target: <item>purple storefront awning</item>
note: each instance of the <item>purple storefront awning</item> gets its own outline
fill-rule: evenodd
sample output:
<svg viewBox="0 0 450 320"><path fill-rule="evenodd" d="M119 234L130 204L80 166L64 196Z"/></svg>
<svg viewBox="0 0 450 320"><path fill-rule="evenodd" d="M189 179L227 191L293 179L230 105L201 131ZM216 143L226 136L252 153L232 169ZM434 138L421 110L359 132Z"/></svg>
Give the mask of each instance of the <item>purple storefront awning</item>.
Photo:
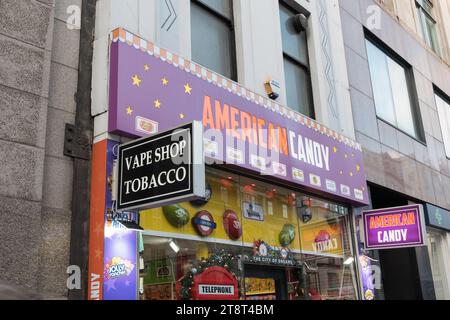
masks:
<svg viewBox="0 0 450 320"><path fill-rule="evenodd" d="M237 166L247 171L266 175L291 185L300 186L308 190L356 205L368 205L367 185L363 167L363 157L361 145L304 116L244 88L238 84L203 67L160 48L121 28L112 31L110 52L109 119L109 132L133 138L148 136L196 120L202 121L205 129L205 156Z"/></svg>

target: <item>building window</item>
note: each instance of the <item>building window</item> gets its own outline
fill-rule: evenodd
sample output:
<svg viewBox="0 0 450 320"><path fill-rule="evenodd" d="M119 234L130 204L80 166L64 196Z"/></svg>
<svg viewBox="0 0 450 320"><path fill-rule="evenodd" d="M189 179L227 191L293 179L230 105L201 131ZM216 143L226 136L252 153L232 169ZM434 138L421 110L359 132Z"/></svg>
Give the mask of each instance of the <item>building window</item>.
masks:
<svg viewBox="0 0 450 320"><path fill-rule="evenodd" d="M436 54L440 55L440 49L437 32L436 21L434 17L433 10L433 4L432 0L416 0L416 4L418 15L421 25L422 34L426 43Z"/></svg>
<svg viewBox="0 0 450 320"><path fill-rule="evenodd" d="M440 122L443 138L446 154L447 157L450 158L450 103L446 100L445 100L440 96L436 94L435 97L436 97L436 101L438 112Z"/></svg>
<svg viewBox="0 0 450 320"><path fill-rule="evenodd" d="M450 293L448 285L449 281L448 277L449 275L446 261L448 256L448 252L447 247L445 241L445 234L434 230L428 230L428 247L430 262L431 266L436 297L437 300L446 300L450 299Z"/></svg>
<svg viewBox="0 0 450 320"><path fill-rule="evenodd" d="M236 61L234 33L233 13L231 0L191 0L191 18L192 60L224 76L233 80L237 80Z"/></svg>
<svg viewBox="0 0 450 320"><path fill-rule="evenodd" d="M233 290L243 300L354 300L358 298L356 262L347 263L348 259L356 254L352 236L354 231L351 225L352 217L347 206L300 193L269 183L207 167L206 178L210 191L210 199L142 211L140 224L145 230L143 234L144 251L143 256L145 268L141 274L144 289L143 300L165 300L186 299L199 293L199 286L213 286L218 283L216 278L197 280L212 266L232 273L228 279L236 278L238 285ZM214 223L213 227L202 226L198 220L202 214L207 216L206 220ZM172 223L177 216L187 217L183 225ZM297 203L302 203L303 215L298 214ZM223 294L222 300L230 299L229 295Z"/></svg>
<svg viewBox="0 0 450 320"><path fill-rule="evenodd" d="M282 36L283 53L287 100L287 104L290 108L310 117L314 117L314 111L312 101L312 94L309 62L307 44L306 32L299 33L295 28L293 18L297 13L282 2L280 4L280 16Z"/></svg>
<svg viewBox="0 0 450 320"><path fill-rule="evenodd" d="M410 89L411 85L408 75L409 70L399 63L392 57L383 51L371 41L366 39L366 44L373 92L376 108L377 116L383 120L412 136L418 138L417 122L415 118Z"/></svg>

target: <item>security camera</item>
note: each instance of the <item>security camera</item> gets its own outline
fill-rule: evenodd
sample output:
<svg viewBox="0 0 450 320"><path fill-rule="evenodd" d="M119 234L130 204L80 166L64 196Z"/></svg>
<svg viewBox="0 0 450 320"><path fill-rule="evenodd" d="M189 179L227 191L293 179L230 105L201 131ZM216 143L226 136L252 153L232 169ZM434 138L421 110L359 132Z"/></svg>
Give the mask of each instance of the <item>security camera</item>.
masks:
<svg viewBox="0 0 450 320"><path fill-rule="evenodd" d="M265 88L269 98L273 100L279 99L278 98L280 94L280 84L278 81L274 80L271 80L265 83Z"/></svg>
<svg viewBox="0 0 450 320"><path fill-rule="evenodd" d="M293 17L293 22L295 30L299 33L303 32L308 30L308 17L307 17L303 14L298 14Z"/></svg>

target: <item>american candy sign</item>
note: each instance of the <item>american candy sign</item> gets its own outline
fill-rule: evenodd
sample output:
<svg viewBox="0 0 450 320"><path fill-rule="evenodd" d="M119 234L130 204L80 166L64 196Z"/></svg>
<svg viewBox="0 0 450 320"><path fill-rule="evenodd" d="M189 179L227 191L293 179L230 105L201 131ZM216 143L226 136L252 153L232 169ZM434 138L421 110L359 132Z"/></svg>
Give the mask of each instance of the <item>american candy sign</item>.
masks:
<svg viewBox="0 0 450 320"><path fill-rule="evenodd" d="M361 145L304 116L256 94L225 78L199 65L158 47L120 28L111 33L109 95L109 132L134 138L148 136L193 121L201 121L204 128L204 148L207 159L212 162L230 164L252 172L270 176L291 185L300 185L309 190L327 194L357 205L368 205L367 186L363 168L363 159Z"/></svg>
<svg viewBox="0 0 450 320"><path fill-rule="evenodd" d="M365 249L374 250L400 248L422 246L426 245L426 238L424 214L422 205L416 204L407 206L367 211L363 212L363 225Z"/></svg>

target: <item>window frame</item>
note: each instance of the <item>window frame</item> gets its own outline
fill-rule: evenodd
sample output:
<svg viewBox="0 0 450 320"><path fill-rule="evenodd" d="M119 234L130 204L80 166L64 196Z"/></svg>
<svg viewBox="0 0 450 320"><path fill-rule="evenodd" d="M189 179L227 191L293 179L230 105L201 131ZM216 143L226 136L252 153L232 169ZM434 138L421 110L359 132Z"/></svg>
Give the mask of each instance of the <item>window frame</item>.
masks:
<svg viewBox="0 0 450 320"><path fill-rule="evenodd" d="M450 108L450 97L443 91L439 88L437 86L433 85L434 97L436 101L436 97L438 97L442 100L447 104L448 108ZM447 146L445 145L445 141L443 141L444 145L445 158L446 157L450 162L450 146L449 144L448 149L447 151ZM444 135L443 129L441 123L441 118L440 116L438 107L436 105L439 122L439 124L440 130L442 135ZM450 129L450 122L449 124L448 123ZM450 120L450 119L446 119L449 120ZM437 100L436 103L437 104Z"/></svg>
<svg viewBox="0 0 450 320"><path fill-rule="evenodd" d="M425 146L427 145L420 108L419 100L417 90L413 68L407 61L400 56L392 49L385 44L367 29L364 27L364 37L365 41L368 41L387 56L404 69L405 73L406 82L409 97L414 129L416 136L412 135L404 130L398 127L398 124L394 124L387 120L379 116L375 106L375 112L377 120L379 120L389 125L404 134ZM369 71L371 85L372 87L372 94L374 97L372 76ZM370 65L367 49L365 47L368 66Z"/></svg>
<svg viewBox="0 0 450 320"><path fill-rule="evenodd" d="M283 67L284 69L284 59L286 59L291 63L297 66L303 70L306 74L308 78L307 85L307 91L309 95L309 114L305 116L315 120L316 118L316 113L313 96L312 77L311 73L310 58L309 50L308 45L308 38L306 35L306 59L309 65L307 65L301 61L287 53L284 49L283 40L282 43ZM304 14L307 16L311 15L302 8L297 8L288 1L290 0L279 0L279 20L281 20L281 6L283 6L290 11L295 14ZM300 112L296 110L291 108L288 104L286 98L286 103L288 108L296 112ZM284 77L286 80L286 73L284 70ZM288 86L285 86L286 91Z"/></svg>
<svg viewBox="0 0 450 320"><path fill-rule="evenodd" d="M231 34L230 38L230 42L229 44L231 49L230 55L230 59L231 75L230 79L237 82L238 80L237 59L236 36L235 32L236 32L235 26L234 9L234 0L226 0L230 2L230 19L224 15L201 1L197 0L190 0L191 7L193 4L198 6L204 10L209 14L218 19L222 22L226 24L229 29ZM191 28L191 34L192 32L192 26ZM217 71L211 70L217 73ZM221 76L228 77L223 75Z"/></svg>
<svg viewBox="0 0 450 320"><path fill-rule="evenodd" d="M427 0L415 0L416 7L421 27L421 31L425 42L430 49L435 53L440 56L442 55L440 40L438 30L437 21L432 11L429 11L434 9L434 5L431 1ZM434 42L428 30L428 21L431 21L433 25L433 29L437 44ZM429 8L425 7L425 4L429 6Z"/></svg>

